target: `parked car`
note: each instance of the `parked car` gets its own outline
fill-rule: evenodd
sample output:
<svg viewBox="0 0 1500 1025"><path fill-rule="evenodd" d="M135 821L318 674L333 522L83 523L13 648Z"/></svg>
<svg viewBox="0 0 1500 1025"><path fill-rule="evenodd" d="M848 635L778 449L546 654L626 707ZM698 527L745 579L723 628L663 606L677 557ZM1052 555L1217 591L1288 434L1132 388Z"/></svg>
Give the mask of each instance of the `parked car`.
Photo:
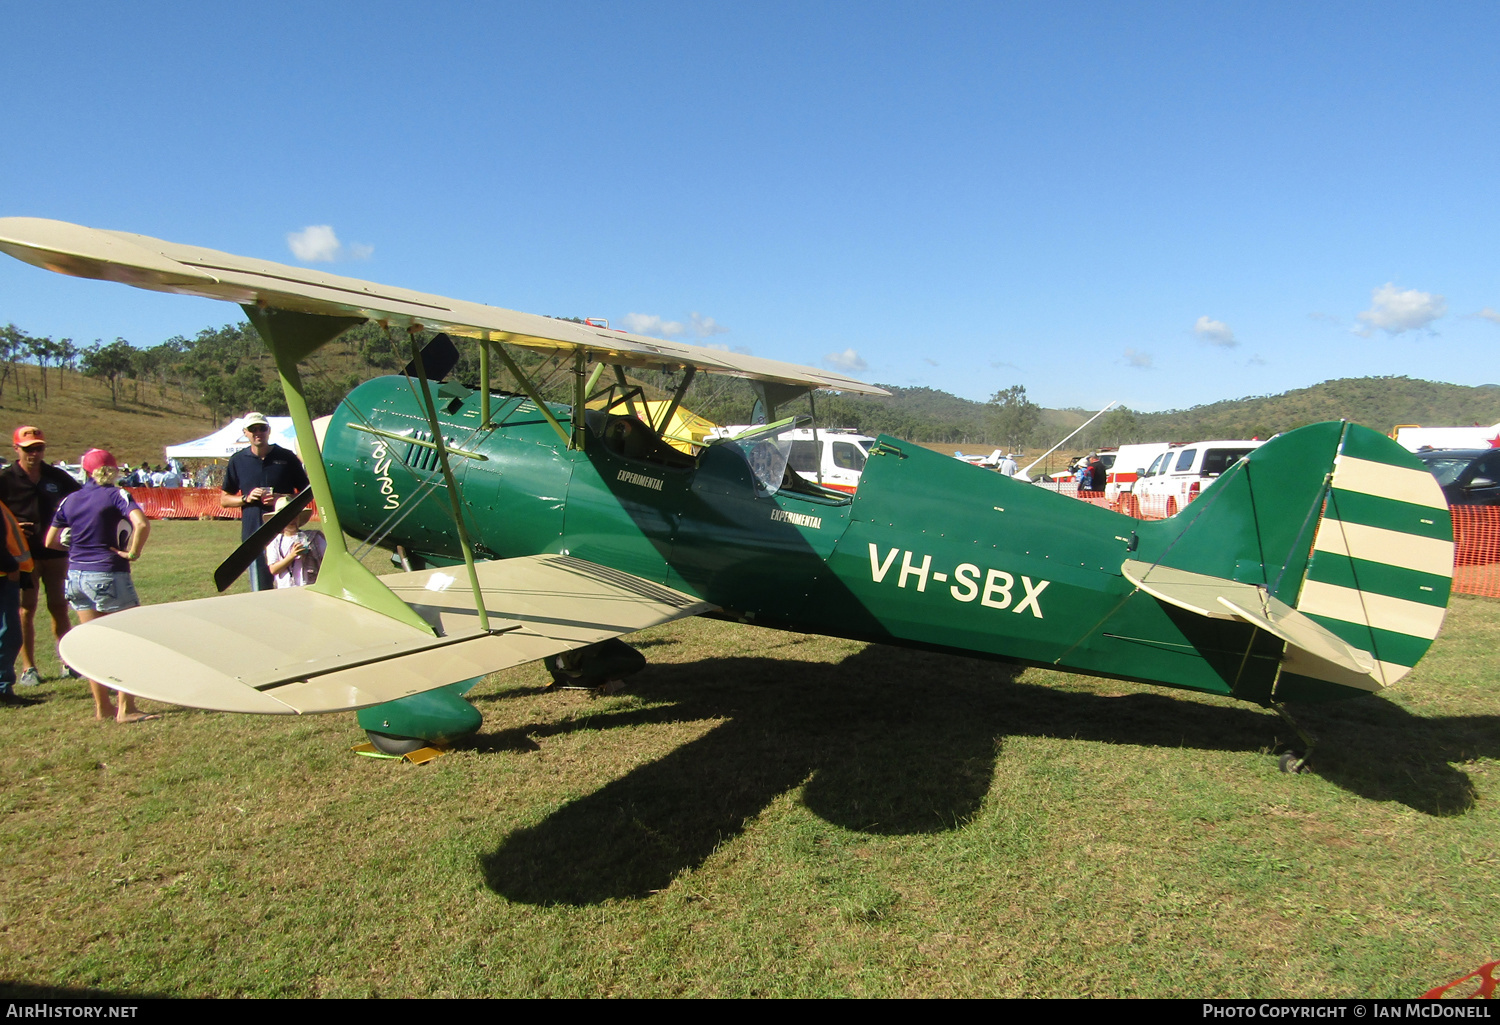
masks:
<svg viewBox="0 0 1500 1025"><path fill-rule="evenodd" d="M1173 516L1195 498L1207 485L1264 442L1257 440L1215 440L1175 446L1158 456L1143 475L1134 482L1132 493L1124 497L1121 510L1132 515Z"/></svg>
<svg viewBox="0 0 1500 1025"><path fill-rule="evenodd" d="M1450 505L1465 504L1500 505L1500 448L1478 449L1433 450L1415 453L1436 479Z"/></svg>

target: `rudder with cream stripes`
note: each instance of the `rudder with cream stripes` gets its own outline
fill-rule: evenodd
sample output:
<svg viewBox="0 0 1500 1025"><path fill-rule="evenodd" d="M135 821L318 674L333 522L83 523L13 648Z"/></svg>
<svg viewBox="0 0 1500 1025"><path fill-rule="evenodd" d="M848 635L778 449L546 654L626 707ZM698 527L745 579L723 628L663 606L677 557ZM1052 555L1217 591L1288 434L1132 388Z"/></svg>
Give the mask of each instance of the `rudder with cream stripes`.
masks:
<svg viewBox="0 0 1500 1025"><path fill-rule="evenodd" d="M1294 606L1348 643L1370 652L1379 665L1374 675L1380 686L1389 686L1405 675L1427 650L1441 629L1451 589L1454 551L1450 513L1440 487L1421 462L1387 438L1362 426L1347 424L1343 432L1302 588ZM1291 660L1284 668L1277 690L1316 692L1328 684L1347 686L1348 682L1298 674Z"/></svg>

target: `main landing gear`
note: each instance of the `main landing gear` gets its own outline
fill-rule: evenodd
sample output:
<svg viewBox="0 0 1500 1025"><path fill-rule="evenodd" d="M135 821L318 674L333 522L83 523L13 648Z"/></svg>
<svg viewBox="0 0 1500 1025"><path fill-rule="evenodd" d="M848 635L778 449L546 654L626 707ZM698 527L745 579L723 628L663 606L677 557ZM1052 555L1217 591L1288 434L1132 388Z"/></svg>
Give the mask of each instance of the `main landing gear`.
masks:
<svg viewBox="0 0 1500 1025"><path fill-rule="evenodd" d="M401 737L382 733L372 730L366 730L366 734L370 743L376 750L386 754L400 756L412 753L425 747L431 746L431 742L421 738Z"/></svg>
<svg viewBox="0 0 1500 1025"><path fill-rule="evenodd" d="M623 678L645 669L646 659L640 652L616 637L607 640L547 658L545 664L552 677L551 687L557 689L603 689L609 693L623 685Z"/></svg>
<svg viewBox="0 0 1500 1025"><path fill-rule="evenodd" d="M482 723L482 715L464 697L483 677L471 679L360 710L356 714L359 726L365 730L371 745L384 754L405 755L429 746L446 744L477 731Z"/></svg>

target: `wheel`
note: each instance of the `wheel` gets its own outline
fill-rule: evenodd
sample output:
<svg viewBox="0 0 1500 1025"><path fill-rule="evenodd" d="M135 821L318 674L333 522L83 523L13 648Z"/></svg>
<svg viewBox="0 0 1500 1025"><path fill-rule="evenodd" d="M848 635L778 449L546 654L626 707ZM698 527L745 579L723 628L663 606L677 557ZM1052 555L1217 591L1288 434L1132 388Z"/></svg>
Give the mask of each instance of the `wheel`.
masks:
<svg viewBox="0 0 1500 1025"><path fill-rule="evenodd" d="M1307 762L1300 752L1288 751L1281 756L1278 764L1281 772L1289 774L1300 774L1307 771Z"/></svg>
<svg viewBox="0 0 1500 1025"><path fill-rule="evenodd" d="M1177 514L1178 510L1177 504L1174 498L1169 498L1166 507L1166 514L1167 518L1171 518Z"/></svg>
<svg viewBox="0 0 1500 1025"><path fill-rule="evenodd" d="M405 755L429 746L429 742L420 738L401 737L367 730L367 736L372 745L380 752L393 755Z"/></svg>

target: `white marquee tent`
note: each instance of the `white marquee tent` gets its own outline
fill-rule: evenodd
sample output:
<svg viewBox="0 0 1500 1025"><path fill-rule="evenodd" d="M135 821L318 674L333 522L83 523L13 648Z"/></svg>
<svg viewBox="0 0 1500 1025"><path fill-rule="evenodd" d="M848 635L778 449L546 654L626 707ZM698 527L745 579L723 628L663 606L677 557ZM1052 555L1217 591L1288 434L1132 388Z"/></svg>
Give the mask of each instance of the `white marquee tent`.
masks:
<svg viewBox="0 0 1500 1025"><path fill-rule="evenodd" d="M165 451L167 459L183 459L204 458L224 460L248 445L248 441L243 432L244 418L240 417L210 435L185 443L166 447ZM271 427L270 441L294 452L298 451L294 428L290 416L268 416L267 420Z"/></svg>

